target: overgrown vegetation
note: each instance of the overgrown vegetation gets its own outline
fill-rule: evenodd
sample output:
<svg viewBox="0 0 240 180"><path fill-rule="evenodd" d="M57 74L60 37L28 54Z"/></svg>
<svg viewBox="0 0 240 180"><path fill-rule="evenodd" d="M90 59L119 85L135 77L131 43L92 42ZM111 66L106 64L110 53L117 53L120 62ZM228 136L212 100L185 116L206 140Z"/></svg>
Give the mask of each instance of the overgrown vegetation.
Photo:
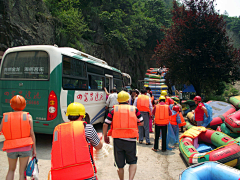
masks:
<svg viewBox="0 0 240 180"><path fill-rule="evenodd" d="M214 91L217 93L222 82L231 82L239 78L239 72L238 65L240 61L239 52L232 46L226 33L226 24L222 16L218 15L214 8L213 0L205 0L201 1L195 0L184 0L184 5L180 6L174 1L172 25L166 32L164 40L156 46L154 59L155 57L159 65L164 65L169 68L168 77L171 81L172 84L178 83L182 84L189 83L193 85L198 95L201 95L201 93L210 94Z"/></svg>
<svg viewBox="0 0 240 180"><path fill-rule="evenodd" d="M133 87L136 87L136 83L139 78L139 73L143 75L147 68L146 64L140 62L141 58L137 52L152 53L157 44L157 41L162 42L166 31L173 24L172 18L173 14L177 18L182 19L187 11L182 11L183 14L176 15L176 8L181 5L175 1L175 7L173 7L172 0L91 0L43 0L49 9L54 19L56 19L56 43L60 46L69 46L84 51L84 46L79 40L82 38L92 43L107 46L114 50L118 53L119 59L124 59L121 57L128 56L129 62L119 62L133 68L129 73L132 77L133 81ZM191 64L181 60L188 58L197 59L200 63L196 66L202 68L200 73L206 70L205 64L206 62L211 64L206 72L210 72L210 76L203 74L201 89L206 89L209 93L212 89L217 90L219 85L206 79L214 79L215 82L233 80L233 76L237 77L237 73L238 66L233 67L235 63L231 59L233 56L231 48L225 53L219 53L225 51L220 48L220 42L227 44L226 37L215 34L213 39L212 44L208 42L208 38L212 36L209 27L203 25L203 19L199 18L192 18L190 23L186 23L189 29L186 29L186 37L180 37L182 41L178 41L186 47L178 52L173 43L169 48L170 51L161 51L167 55L176 55L173 58L173 64L177 64L176 68L166 64L167 66L171 68L175 75L170 77L172 83L180 81L189 83L198 82L191 80L194 75L185 70L186 67L191 67ZM227 14L223 16L227 23L227 31L234 39L234 47L240 47L236 37L239 37L240 29L239 18L228 17ZM191 34L194 25L198 25L202 30L202 34L195 32ZM140 72L137 73L133 67L139 65ZM196 41L196 38L201 39L198 43L192 46L192 42ZM222 55L222 64L220 65L217 59ZM211 23L212 32L217 29L212 28L217 23ZM211 71L218 66L219 72ZM219 25L223 26L223 19L222 19ZM220 56L211 56L215 53ZM223 66L224 72L220 70ZM206 21L210 18L207 15ZM175 13L170 13L174 9ZM206 86L207 83L212 86ZM216 47L213 49L208 47ZM205 55L200 57L201 54Z"/></svg>
<svg viewBox="0 0 240 180"><path fill-rule="evenodd" d="M104 44L108 44L120 52L131 54L137 49L153 49L155 47L157 40L164 38L161 30L168 26L170 22L170 9L166 8L164 1L160 0L118 0L114 1L108 0L95 0L91 1L85 0L45 0L45 2L53 16L58 18L60 22L57 27L56 35L58 43L61 45L67 45L75 43L82 37L85 39L92 41L98 35ZM171 0L166 0L169 7Z"/></svg>
<svg viewBox="0 0 240 180"><path fill-rule="evenodd" d="M232 84L228 83L229 84L225 83L221 83L221 84L218 89L219 90L213 91L212 91L208 94L207 95L204 99L204 101L215 100L219 101L223 101L228 102L229 98L232 96L236 96L240 94L239 92L240 91L235 88L234 87Z"/></svg>

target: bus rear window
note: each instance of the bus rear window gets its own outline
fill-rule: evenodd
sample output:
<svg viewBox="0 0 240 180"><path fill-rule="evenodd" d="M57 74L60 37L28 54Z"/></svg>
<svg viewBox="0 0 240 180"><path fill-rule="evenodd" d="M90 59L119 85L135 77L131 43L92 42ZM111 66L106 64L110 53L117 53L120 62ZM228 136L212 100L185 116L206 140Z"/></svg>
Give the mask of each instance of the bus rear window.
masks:
<svg viewBox="0 0 240 180"><path fill-rule="evenodd" d="M1 71L1 78L14 79L30 79L47 80L49 75L49 57L47 53L43 51L25 51L23 52L15 52L7 54L4 59L2 63L3 63Z"/></svg>

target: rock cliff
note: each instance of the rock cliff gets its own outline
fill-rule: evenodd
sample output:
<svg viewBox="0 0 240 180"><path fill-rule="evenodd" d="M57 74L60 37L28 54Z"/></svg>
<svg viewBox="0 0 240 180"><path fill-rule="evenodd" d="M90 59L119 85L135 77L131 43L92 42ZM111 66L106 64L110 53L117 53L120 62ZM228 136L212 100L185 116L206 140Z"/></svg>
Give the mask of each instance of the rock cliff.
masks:
<svg viewBox="0 0 240 180"><path fill-rule="evenodd" d="M42 0L0 0L0 51L5 51L7 48L12 47L24 45L49 44L54 44L54 22L51 16Z"/></svg>

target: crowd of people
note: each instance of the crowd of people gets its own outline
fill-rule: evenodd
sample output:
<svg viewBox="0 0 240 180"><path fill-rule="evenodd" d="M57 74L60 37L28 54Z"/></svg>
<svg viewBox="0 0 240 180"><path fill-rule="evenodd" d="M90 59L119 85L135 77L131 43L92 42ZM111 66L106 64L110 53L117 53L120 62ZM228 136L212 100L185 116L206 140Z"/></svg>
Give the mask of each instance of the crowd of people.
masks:
<svg viewBox="0 0 240 180"><path fill-rule="evenodd" d="M173 101L168 95L167 91L162 91L159 99L155 101L150 88L146 88L139 91L134 89L129 93L127 90L117 93L116 89L112 89L109 93L105 90L108 97L106 103L106 116L103 125L103 138L105 143L110 143L109 135L113 138L114 154L115 165L117 168L117 172L120 180L124 179L124 168L125 164L129 164L129 179L133 180L137 169L137 138L139 144L143 144L144 137L147 145L153 145L152 150L155 152L159 151L159 139L162 138L162 152L167 151L167 138L168 126L171 126L175 135L175 144L179 144L179 126L184 120L181 113L181 105ZM93 148L100 150L103 146L102 137L98 135L92 124L88 124L84 121L85 113L85 107L80 103L75 102L68 105L66 114L70 122L63 123L58 125L54 128L51 158L51 176L52 180L71 179L72 176L76 179L97 179L96 175L97 171L94 161L93 154ZM17 162L19 158L20 165L19 168L20 180L25 180L25 176L24 172L30 156L36 156L35 136L33 130L32 118L30 114L23 111L26 105L26 101L21 95L16 95L10 100L10 105L15 112L4 113L0 128L6 138L3 148L7 153L9 165L9 169L5 180L13 180ZM204 112L207 115L206 109L199 96L194 99L197 106L195 114L198 125L202 124ZM149 133L153 132L152 125L156 125L154 129L155 133L154 143L150 142ZM10 130L15 128L15 132Z"/></svg>

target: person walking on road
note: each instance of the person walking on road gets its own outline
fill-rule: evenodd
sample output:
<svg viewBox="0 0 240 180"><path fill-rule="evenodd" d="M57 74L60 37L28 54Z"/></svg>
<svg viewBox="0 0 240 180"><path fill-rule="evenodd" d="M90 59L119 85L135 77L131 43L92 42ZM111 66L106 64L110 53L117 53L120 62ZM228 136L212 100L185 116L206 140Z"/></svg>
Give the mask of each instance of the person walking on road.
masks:
<svg viewBox="0 0 240 180"><path fill-rule="evenodd" d="M141 113L143 117L144 122L144 126L139 126L139 143L142 144L143 142L143 137L145 133L146 142L146 145L152 145L151 141L150 143L149 132L149 117L152 113L152 109L153 110L151 101L150 97L146 95L147 91L143 89L141 91L141 95L140 95L135 99L134 104Z"/></svg>
<svg viewBox="0 0 240 180"><path fill-rule="evenodd" d="M124 167L126 163L129 164L129 180L133 180L137 169L136 143L136 139L138 136L138 126L143 126L143 119L141 114L136 107L132 106L133 105L128 105L129 97L128 93L124 91L118 92L118 99L119 105L115 105L113 109L109 113L103 125L103 130L104 140L106 143L110 143L108 136L112 136L113 140L114 148L114 152L115 164L118 168L117 172L120 180L124 180ZM108 132L108 126L111 125L111 128Z"/></svg>
<svg viewBox="0 0 240 180"><path fill-rule="evenodd" d="M167 130L167 126L170 120L170 115L171 117L172 113L169 107L169 105L166 105L165 102L166 98L164 96L160 96L159 100L159 104L156 105L153 111L153 115L155 115L155 121L154 119L155 127L155 135L154 146L152 149L154 152L158 151L158 146L159 148L158 142L159 144L160 129L162 132L162 151L165 152L166 150L166 146Z"/></svg>
<svg viewBox="0 0 240 180"><path fill-rule="evenodd" d="M60 124L55 127L53 135L53 139L51 157L51 174L52 180L63 180L82 179L93 180L97 179L96 175L97 171L93 158L93 147L97 150L101 149L103 145L98 136L96 131L92 125L86 123L83 119L85 116L85 107L80 103L75 102L68 105L66 115L70 121L70 122Z"/></svg>
<svg viewBox="0 0 240 180"><path fill-rule="evenodd" d="M181 115L180 117L179 111L180 113L180 107L178 105L174 105L176 106L173 106L172 112L172 116L170 116L170 123L172 127L175 137L175 144L179 144L179 124L181 124L182 120L181 122L181 117L183 118Z"/></svg>
<svg viewBox="0 0 240 180"><path fill-rule="evenodd" d="M117 89L111 89L110 93L111 91L111 93L108 98L106 102L106 108L105 106L106 111L105 114L105 118L106 118L109 112L113 107L115 105L119 104L117 100Z"/></svg>
<svg viewBox="0 0 240 180"><path fill-rule="evenodd" d="M27 166L28 162L30 156L36 157L36 153L35 136L33 130L33 125L32 116L27 112L23 112L26 106L26 100L21 95L15 95L10 101L10 105L14 112L8 112L3 114L3 118L0 127L0 132L2 131L4 136L6 140L4 142L3 147L3 151L6 151L8 159L9 165L8 172L5 180L14 180L14 174L16 167L18 159L19 159L19 180L25 180L26 177L24 173Z"/></svg>
<svg viewBox="0 0 240 180"><path fill-rule="evenodd" d="M180 104L182 104L182 102L183 96L182 91L177 91L176 89L176 92L179 96Z"/></svg>
<svg viewBox="0 0 240 180"><path fill-rule="evenodd" d="M204 104L203 102L202 104L202 100L200 96L195 96L193 100L195 101L195 103L197 106L194 112L193 110L194 115L195 113L195 121L197 122L197 126L201 126L203 124L204 116L204 112L206 115L206 117L208 117L208 113L206 108Z"/></svg>

